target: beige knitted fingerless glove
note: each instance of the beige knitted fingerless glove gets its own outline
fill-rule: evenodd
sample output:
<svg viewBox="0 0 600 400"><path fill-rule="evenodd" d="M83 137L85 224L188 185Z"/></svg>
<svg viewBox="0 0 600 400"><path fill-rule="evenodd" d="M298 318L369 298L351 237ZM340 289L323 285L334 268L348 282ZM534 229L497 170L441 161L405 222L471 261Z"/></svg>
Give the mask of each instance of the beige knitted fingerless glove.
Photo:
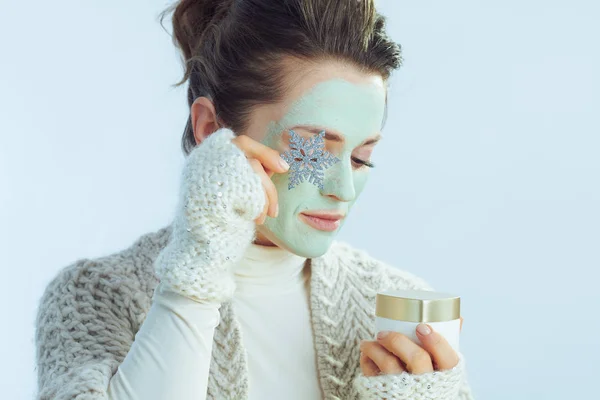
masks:
<svg viewBox="0 0 600 400"><path fill-rule="evenodd" d="M186 159L181 177L179 200L172 228L172 234L169 242L155 260L155 270L160 281L158 289L173 291L201 302L223 302L231 298L235 290L232 268L241 258L254 239L255 227L254 219L262 212L266 201L261 179L252 168L243 151L230 141L236 136L228 128L222 128L208 136L200 145L193 149Z"/></svg>
<svg viewBox="0 0 600 400"><path fill-rule="evenodd" d="M382 399L389 400L459 400L470 398L461 396L464 377L464 361L461 354L459 363L453 369L415 375L405 372L398 374L391 374L368 377L361 374L354 379L353 386L357 400L378 400Z"/></svg>

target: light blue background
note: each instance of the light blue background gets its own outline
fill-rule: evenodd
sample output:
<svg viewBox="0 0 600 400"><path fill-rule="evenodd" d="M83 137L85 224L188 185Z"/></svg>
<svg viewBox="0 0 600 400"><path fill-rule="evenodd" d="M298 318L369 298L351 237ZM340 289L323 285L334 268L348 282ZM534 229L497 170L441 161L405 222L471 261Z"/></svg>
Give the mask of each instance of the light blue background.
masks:
<svg viewBox="0 0 600 400"><path fill-rule="evenodd" d="M462 294L465 322L461 346L467 358L471 383L478 399L568 399L596 397L600 353L598 312L600 163L599 5L592 1L378 1L389 19L390 34L404 46L405 66L393 77L385 138L373 156L377 166L341 237L392 264L421 275L439 289ZM169 224L176 201L178 178L183 159L179 144L187 113L184 88L170 88L182 75L177 52L155 18L168 3L154 0L46 1L2 1L0 32L0 248L2 270L0 364L2 399L24 399L32 397L35 387L33 333L36 306L44 288L59 269L80 258L105 255L129 246L140 235Z"/></svg>

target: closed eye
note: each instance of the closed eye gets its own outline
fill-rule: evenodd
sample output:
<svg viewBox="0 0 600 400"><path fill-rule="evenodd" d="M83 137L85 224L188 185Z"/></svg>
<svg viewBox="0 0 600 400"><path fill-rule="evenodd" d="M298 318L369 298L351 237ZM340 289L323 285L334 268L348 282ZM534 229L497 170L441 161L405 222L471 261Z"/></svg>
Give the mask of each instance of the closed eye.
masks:
<svg viewBox="0 0 600 400"><path fill-rule="evenodd" d="M351 157L351 161L356 164L358 164L358 168L365 166L370 168L374 168L375 166L375 164L369 161L362 160L358 158L354 157Z"/></svg>

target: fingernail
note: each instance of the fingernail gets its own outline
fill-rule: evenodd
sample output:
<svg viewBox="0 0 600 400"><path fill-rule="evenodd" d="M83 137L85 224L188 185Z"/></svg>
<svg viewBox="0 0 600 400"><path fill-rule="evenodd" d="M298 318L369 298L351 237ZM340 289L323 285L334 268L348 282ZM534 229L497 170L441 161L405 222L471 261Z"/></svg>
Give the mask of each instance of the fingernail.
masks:
<svg viewBox="0 0 600 400"><path fill-rule="evenodd" d="M388 336L390 332L388 331L382 331L378 333L377 338L379 340L383 339L387 336Z"/></svg>
<svg viewBox="0 0 600 400"><path fill-rule="evenodd" d="M275 209L275 217L277 217L279 212L279 206L280 205L276 204Z"/></svg>
<svg viewBox="0 0 600 400"><path fill-rule="evenodd" d="M282 168L283 168L287 171L289 169L289 165L284 159L280 158L279 162Z"/></svg>
<svg viewBox="0 0 600 400"><path fill-rule="evenodd" d="M429 326L425 324L420 324L417 326L417 330L420 334L425 336L430 334L431 332L431 330Z"/></svg>

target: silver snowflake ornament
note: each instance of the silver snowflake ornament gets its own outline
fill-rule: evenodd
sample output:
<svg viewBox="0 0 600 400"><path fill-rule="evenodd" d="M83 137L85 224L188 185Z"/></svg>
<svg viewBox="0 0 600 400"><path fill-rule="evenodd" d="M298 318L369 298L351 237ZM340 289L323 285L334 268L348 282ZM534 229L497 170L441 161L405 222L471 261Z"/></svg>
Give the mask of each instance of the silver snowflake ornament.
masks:
<svg viewBox="0 0 600 400"><path fill-rule="evenodd" d="M330 166L340 161L339 159L325 149L324 139L325 131L306 139L303 138L294 131L290 129L290 149L280 156L290 165L288 189L292 189L303 181L307 181L323 189L324 170Z"/></svg>

